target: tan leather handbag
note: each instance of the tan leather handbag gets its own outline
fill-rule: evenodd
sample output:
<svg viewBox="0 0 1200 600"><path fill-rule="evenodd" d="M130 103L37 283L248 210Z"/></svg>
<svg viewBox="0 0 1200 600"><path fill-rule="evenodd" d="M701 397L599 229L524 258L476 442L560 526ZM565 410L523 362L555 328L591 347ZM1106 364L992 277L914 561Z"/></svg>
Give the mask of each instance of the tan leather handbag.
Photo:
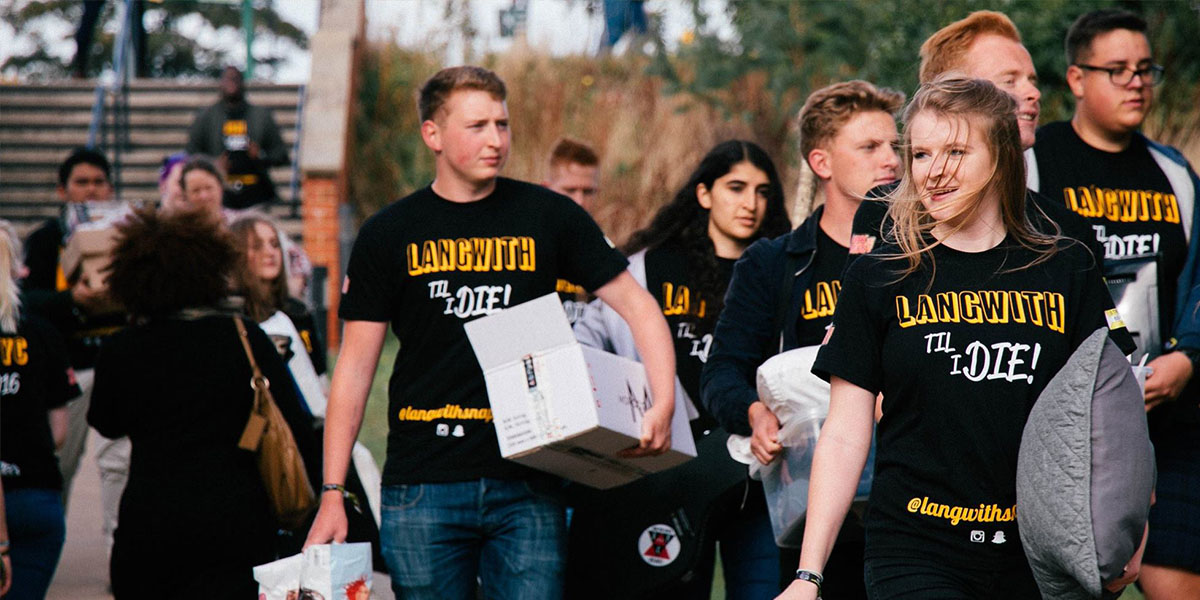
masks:
<svg viewBox="0 0 1200 600"><path fill-rule="evenodd" d="M249 419L239 442L239 447L256 453L259 470L272 505L273 510L282 526L297 527L316 504L316 498L292 433L270 392L270 382L262 373L256 362L249 343L247 331L240 318L234 317L240 339L253 371L251 385L255 393L254 402Z"/></svg>

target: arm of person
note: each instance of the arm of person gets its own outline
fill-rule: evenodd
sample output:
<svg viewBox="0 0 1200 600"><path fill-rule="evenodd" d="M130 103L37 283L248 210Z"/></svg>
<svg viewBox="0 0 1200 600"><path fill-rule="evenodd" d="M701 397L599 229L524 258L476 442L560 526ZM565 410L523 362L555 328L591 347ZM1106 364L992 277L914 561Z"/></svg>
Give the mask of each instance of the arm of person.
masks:
<svg viewBox="0 0 1200 600"><path fill-rule="evenodd" d="M638 447L628 450L625 456L644 456L664 453L670 448L671 422L675 407L674 389L675 369L675 357L670 334L666 322L654 298L626 271L622 271L619 275L595 291L596 295L622 317L628 325L633 335L635 345L645 367L654 405L643 417L641 440Z"/></svg>
<svg viewBox="0 0 1200 600"><path fill-rule="evenodd" d="M759 241L750 247L735 265L723 308L714 331L712 349L700 377L701 400L708 410L728 432L739 435L757 435L762 440L774 438L778 428L778 421L758 399L756 384L756 369L767 358L765 350L777 333L772 330L784 264L771 259L777 252L764 241ZM775 432L769 431L771 423L775 423Z"/></svg>
<svg viewBox="0 0 1200 600"><path fill-rule="evenodd" d="M55 449L61 450L66 440L68 425L68 412L66 406L53 409L48 412L48 417Z"/></svg>
<svg viewBox="0 0 1200 600"><path fill-rule="evenodd" d="M344 326L342 348L335 366L325 421L323 483L344 484L353 446L361 425L364 411L386 334L387 322L347 321ZM336 492L322 492L319 509L304 546L334 542L343 542L347 534L347 522L341 494Z"/></svg>
<svg viewBox="0 0 1200 600"><path fill-rule="evenodd" d="M1190 380L1193 374L1193 367L1191 359L1181 351L1174 351L1160 355L1146 365L1154 370L1147 378L1145 384L1145 406L1148 411L1164 402L1178 398Z"/></svg>
<svg viewBox="0 0 1200 600"><path fill-rule="evenodd" d="M854 498L860 474L865 464L871 442L875 411L876 394L837 377L832 377L830 411L821 431L814 453L806 523L798 569L821 573L829 556L841 526ZM796 580L778 598L790 600L811 599L816 598L817 587L810 582Z"/></svg>

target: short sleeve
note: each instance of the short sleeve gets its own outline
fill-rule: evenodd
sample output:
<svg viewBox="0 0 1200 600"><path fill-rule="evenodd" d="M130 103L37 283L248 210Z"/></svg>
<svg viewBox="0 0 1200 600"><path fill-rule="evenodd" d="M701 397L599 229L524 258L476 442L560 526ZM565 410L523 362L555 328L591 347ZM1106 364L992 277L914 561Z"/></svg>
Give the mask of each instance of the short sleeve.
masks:
<svg viewBox="0 0 1200 600"><path fill-rule="evenodd" d="M1087 260L1088 267L1079 274L1076 293L1078 310L1075 314L1075 326L1071 333L1070 345L1073 350L1097 329L1102 327L1108 330L1109 336L1125 355L1132 354L1137 348L1136 344L1114 304L1110 293L1101 275L1100 268L1094 260ZM1069 248L1063 251L1086 252L1082 247Z"/></svg>
<svg viewBox="0 0 1200 600"><path fill-rule="evenodd" d="M608 283L627 268L628 261L608 240L598 226L584 210L569 200L563 200L560 204L563 213L557 233L562 251L559 262L561 271L557 276L583 286L587 290L593 292Z"/></svg>
<svg viewBox="0 0 1200 600"><path fill-rule="evenodd" d="M827 381L836 376L873 393L881 391L883 382L882 363L881 357L883 324L878 307L874 307L868 295L870 291L862 276L866 266L873 263L865 259L855 262L844 276L831 330L827 333L825 341L817 356L812 370L815 375Z"/></svg>
<svg viewBox="0 0 1200 600"><path fill-rule="evenodd" d="M377 215L363 225L354 244L343 283L338 313L341 320L387 322L394 313L394 299L399 297L403 265L397 264L395 248L400 247L395 235L389 236L386 230L387 222Z"/></svg>

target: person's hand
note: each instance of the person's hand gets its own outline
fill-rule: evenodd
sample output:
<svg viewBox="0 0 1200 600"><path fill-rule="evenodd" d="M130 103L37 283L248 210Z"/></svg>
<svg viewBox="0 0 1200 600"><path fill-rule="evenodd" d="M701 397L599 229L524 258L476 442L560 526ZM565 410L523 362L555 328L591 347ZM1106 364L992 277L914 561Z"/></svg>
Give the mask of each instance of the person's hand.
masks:
<svg viewBox="0 0 1200 600"><path fill-rule="evenodd" d="M322 492L319 510L304 544L305 549L313 544L341 543L345 541L348 530L348 524L342 494L336 491Z"/></svg>
<svg viewBox="0 0 1200 600"><path fill-rule="evenodd" d="M70 292L72 300L83 312L89 315L108 314L119 310L117 304L112 300L106 287L97 288L92 286L88 278L84 275L71 287Z"/></svg>
<svg viewBox="0 0 1200 600"><path fill-rule="evenodd" d="M783 448L778 441L778 435L780 423L774 414L760 401L756 401L749 406L748 413L749 422L752 430L751 441L751 451L759 462L764 465L769 464L779 455Z"/></svg>
<svg viewBox="0 0 1200 600"><path fill-rule="evenodd" d="M632 447L620 452L619 456L630 458L659 455L663 454L670 448L671 440L671 433L672 407L668 407L664 404L656 404L643 414L641 435L638 446Z"/></svg>
<svg viewBox="0 0 1200 600"><path fill-rule="evenodd" d="M1104 586L1106 590L1115 593L1120 592L1123 588L1137 580L1140 573L1140 569L1145 548L1148 536L1148 524L1138 549L1124 568L1122 576Z"/></svg>
<svg viewBox="0 0 1200 600"><path fill-rule="evenodd" d="M258 159L261 153L261 149L259 145L253 141L248 142L247 153L249 157L254 160Z"/></svg>
<svg viewBox="0 0 1200 600"><path fill-rule="evenodd" d="M1145 409L1149 411L1163 402L1176 399L1182 392L1193 374L1191 361L1185 354L1176 351L1161 355L1146 365L1154 369L1145 381Z"/></svg>
<svg viewBox="0 0 1200 600"><path fill-rule="evenodd" d="M817 596L817 588L812 582L800 580L794 580L780 595L776 596L776 600L816 600Z"/></svg>

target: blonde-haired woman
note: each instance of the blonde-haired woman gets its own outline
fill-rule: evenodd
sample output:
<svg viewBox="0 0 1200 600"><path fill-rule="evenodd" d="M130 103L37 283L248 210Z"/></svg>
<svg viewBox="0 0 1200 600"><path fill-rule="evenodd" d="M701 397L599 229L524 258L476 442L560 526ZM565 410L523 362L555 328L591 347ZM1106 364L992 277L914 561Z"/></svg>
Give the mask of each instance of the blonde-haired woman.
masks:
<svg viewBox="0 0 1200 600"><path fill-rule="evenodd" d="M944 79L922 86L904 113L904 157L906 172L890 201L891 231L882 247L852 263L844 276L832 330L814 365L814 373L831 381L831 405L814 457L807 523L797 577L785 593L786 598L815 598L821 585L821 571L854 492L870 443L877 394L883 394L882 417L877 426L876 468L866 522L865 578L870 598L1041 598L1020 544L1015 515L1015 471L1022 428L1036 397L1075 349L1091 333L1106 324L1104 311L1113 307L1096 265L1082 245L1030 222L1025 212L1025 174L1013 99L984 80ZM1110 336L1128 352L1133 341L1119 324ZM988 508L988 518L952 517ZM981 305L980 298L1001 300L1007 308Z"/></svg>
<svg viewBox="0 0 1200 600"><path fill-rule="evenodd" d="M43 599L55 570L65 538L62 481L54 451L65 440L67 420L66 402L81 394L69 365L65 347L57 332L45 321L22 313L18 281L23 269L18 238L10 223L0 220L0 473L8 524L8 538L0 541L0 552L10 554L14 575L7 599Z"/></svg>

